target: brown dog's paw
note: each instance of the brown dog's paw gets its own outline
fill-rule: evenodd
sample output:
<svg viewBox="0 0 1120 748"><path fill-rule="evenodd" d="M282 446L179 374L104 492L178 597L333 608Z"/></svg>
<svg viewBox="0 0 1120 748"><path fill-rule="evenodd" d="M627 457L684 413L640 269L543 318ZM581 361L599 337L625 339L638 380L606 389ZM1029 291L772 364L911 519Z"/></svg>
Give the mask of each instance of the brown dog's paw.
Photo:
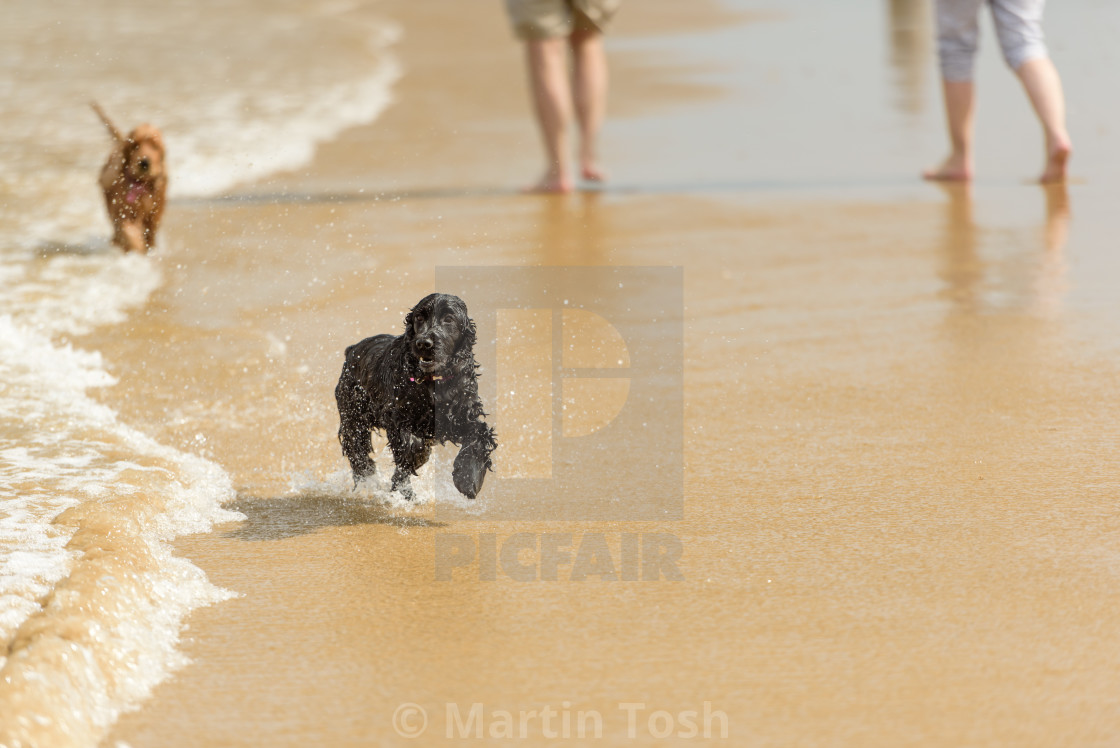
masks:
<svg viewBox="0 0 1120 748"><path fill-rule="evenodd" d="M138 225L131 223L122 224L119 234L120 244L121 248L128 252L136 251L144 255L147 251L147 245L145 241L143 229Z"/></svg>

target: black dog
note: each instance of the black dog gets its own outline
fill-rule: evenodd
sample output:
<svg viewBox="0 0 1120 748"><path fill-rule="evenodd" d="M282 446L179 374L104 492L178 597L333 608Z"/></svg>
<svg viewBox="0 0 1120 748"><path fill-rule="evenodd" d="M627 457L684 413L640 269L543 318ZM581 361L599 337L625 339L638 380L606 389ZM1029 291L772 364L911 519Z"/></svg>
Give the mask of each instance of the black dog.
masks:
<svg viewBox="0 0 1120 748"><path fill-rule="evenodd" d="M404 335L381 334L364 340L346 349L345 361L335 393L340 416L339 440L357 481L377 472L370 455L372 429L385 431L396 467L391 486L411 501L414 497L409 478L428 461L433 443L453 442L461 447L454 462L453 481L458 490L472 500L481 489L487 469L491 469L490 456L497 446L493 429L483 421L485 415L477 386L477 364L472 353L477 331L462 300L449 294L431 294L420 301L406 316Z"/></svg>

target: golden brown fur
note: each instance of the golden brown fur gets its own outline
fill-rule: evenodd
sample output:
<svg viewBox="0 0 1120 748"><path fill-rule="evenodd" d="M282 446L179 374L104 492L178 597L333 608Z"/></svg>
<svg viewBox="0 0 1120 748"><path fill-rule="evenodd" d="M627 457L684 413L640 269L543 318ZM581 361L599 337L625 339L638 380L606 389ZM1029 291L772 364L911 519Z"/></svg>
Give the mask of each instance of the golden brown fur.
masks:
<svg viewBox="0 0 1120 748"><path fill-rule="evenodd" d="M155 245L155 237L165 204L167 178L164 161L165 149L160 131L152 125L144 124L137 127L126 137L116 128L97 104L93 103L93 107L114 139L114 147L102 170L99 181L104 193L107 209L114 228L113 243L125 250L145 253Z"/></svg>

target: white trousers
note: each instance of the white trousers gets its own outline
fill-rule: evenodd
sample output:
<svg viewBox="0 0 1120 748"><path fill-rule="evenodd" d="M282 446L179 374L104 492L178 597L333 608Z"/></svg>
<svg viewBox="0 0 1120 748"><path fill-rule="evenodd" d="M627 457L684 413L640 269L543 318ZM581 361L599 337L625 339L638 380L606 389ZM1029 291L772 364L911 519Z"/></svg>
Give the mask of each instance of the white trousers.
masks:
<svg viewBox="0 0 1120 748"><path fill-rule="evenodd" d="M974 61L979 39L979 13L981 5L988 4L991 8L997 35L1004 59L1011 68L1016 70L1025 62L1031 59L1048 56L1041 25L1045 0L936 0L936 12L938 32L938 47L942 76L948 81L968 81L972 79Z"/></svg>

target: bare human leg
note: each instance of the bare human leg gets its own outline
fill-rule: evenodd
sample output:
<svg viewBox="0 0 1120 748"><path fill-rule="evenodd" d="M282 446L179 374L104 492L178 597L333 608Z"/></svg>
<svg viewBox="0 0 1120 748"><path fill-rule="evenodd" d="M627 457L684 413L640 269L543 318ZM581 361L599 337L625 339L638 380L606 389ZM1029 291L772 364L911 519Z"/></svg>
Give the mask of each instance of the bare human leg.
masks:
<svg viewBox="0 0 1120 748"><path fill-rule="evenodd" d="M575 108L580 130L580 147L579 152L580 172L583 179L594 182L605 181L605 175L598 162L597 145L598 135L605 117L608 83L608 72L602 34L598 31L577 29L569 38L574 60L573 85Z"/></svg>
<svg viewBox="0 0 1120 748"><path fill-rule="evenodd" d="M568 75L565 40L562 36L545 38L529 39L525 42L527 67L536 116L541 133L547 161L546 171L537 183L526 188L525 192L545 194L566 193L574 189L568 163L568 130L572 108L570 86Z"/></svg>
<svg viewBox="0 0 1120 748"><path fill-rule="evenodd" d="M947 122L951 144L951 153L938 167L923 172L923 177L928 180L961 181L971 180L973 173L973 147L975 86L972 81L958 81L942 80Z"/></svg>
<svg viewBox="0 0 1120 748"><path fill-rule="evenodd" d="M1059 75L1051 60L1045 56L1028 60L1018 67L1015 72L1020 79L1044 130L1046 159L1040 181L1044 183L1062 182L1066 179L1068 160L1072 152L1071 141L1066 126L1064 95Z"/></svg>

